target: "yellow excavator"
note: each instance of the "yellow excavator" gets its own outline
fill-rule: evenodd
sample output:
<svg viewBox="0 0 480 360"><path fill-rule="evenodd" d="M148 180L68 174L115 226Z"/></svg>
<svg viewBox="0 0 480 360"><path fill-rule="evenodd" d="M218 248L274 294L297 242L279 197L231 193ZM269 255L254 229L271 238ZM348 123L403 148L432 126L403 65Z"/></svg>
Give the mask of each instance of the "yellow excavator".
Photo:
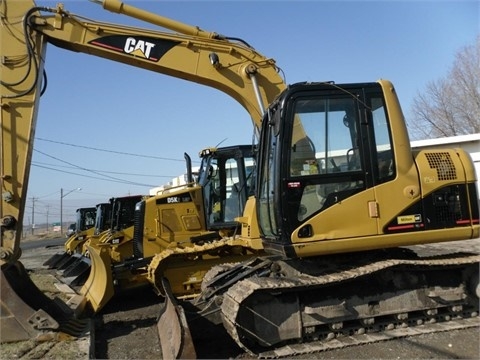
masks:
<svg viewBox="0 0 480 360"><path fill-rule="evenodd" d="M400 105L393 85L387 79L369 83L341 84L331 82L284 84L274 61L258 53L246 43L155 15L113 0L102 1L104 9L135 17L172 30L177 34L85 21L59 7L55 8L36 7L28 1L4 1L1 6L2 16L1 42L12 46L2 48L2 145L2 216L2 275L22 281L18 229L22 222L32 143L46 42L69 50L83 52L217 88L236 99L249 113L259 134L255 173L255 196L249 198L241 217L235 218L241 225L241 232L224 234L219 241L194 243L172 257L187 259L188 251L204 253L209 247L252 239L260 240L267 255L255 257L244 263L221 265L205 273L201 294L188 302L198 308L196 316L220 323L241 348L250 353L267 357L277 357L322 350L346 337L351 342L361 343L417 333L479 325L478 302L480 293L478 276L480 255L476 253L422 253L425 244L479 238L480 231L477 181L471 159L464 150L454 149L412 151ZM164 261L166 255L158 252L148 264L148 278L165 298L165 306L158 323L163 355L167 358L195 356L189 325L182 307L173 293L166 272L174 262ZM155 234L148 226L143 226L144 234Z"/></svg>

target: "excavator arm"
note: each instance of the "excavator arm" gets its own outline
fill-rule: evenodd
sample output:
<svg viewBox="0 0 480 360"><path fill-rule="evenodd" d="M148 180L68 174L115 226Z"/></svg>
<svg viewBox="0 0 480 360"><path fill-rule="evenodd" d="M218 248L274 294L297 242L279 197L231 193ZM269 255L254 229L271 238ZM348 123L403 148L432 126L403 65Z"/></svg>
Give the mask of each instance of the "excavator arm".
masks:
<svg viewBox="0 0 480 360"><path fill-rule="evenodd" d="M43 35L37 32L23 34L27 30L23 25L22 19L26 10L20 6L14 6L10 3L2 2L0 6L1 14L1 29L0 33L1 53L1 71L0 104L1 108L0 169L1 173L0 180L2 198L0 207L1 229L1 240L0 261L2 268L10 263L14 263L20 256L20 230L23 219L31 159L36 119L42 82L43 62L45 48ZM27 37L32 41L26 42ZM22 6L26 2L20 2Z"/></svg>

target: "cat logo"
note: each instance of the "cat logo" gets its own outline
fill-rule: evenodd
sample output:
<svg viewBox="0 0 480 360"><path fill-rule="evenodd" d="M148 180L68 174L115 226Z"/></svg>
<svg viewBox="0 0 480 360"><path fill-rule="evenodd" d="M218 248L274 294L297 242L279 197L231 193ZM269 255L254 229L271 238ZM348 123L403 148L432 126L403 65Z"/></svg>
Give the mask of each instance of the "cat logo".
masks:
<svg viewBox="0 0 480 360"><path fill-rule="evenodd" d="M90 41L89 44L93 46L102 48L106 51L113 51L130 56L154 62L158 62L165 54L179 43L178 41L163 39L138 35L106 35L108 36L103 36Z"/></svg>
<svg viewBox="0 0 480 360"><path fill-rule="evenodd" d="M128 37L126 40L124 48L125 53L140 57L143 57L149 59L150 57L151 50L154 48L155 44L144 40L138 40L132 37Z"/></svg>

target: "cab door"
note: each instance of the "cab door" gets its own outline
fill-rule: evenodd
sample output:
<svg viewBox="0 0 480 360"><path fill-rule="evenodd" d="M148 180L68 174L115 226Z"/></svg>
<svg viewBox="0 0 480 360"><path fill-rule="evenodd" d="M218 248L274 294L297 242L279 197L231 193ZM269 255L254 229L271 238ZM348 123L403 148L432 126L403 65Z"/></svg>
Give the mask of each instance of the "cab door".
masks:
<svg viewBox="0 0 480 360"><path fill-rule="evenodd" d="M300 91L292 93L288 101L282 145L282 179L284 219L284 233L291 234L291 243L349 239L377 235L379 212L374 189L375 185L393 179L394 171L393 156L388 123L381 90L375 83L370 86L337 89L331 86L305 88Z"/></svg>

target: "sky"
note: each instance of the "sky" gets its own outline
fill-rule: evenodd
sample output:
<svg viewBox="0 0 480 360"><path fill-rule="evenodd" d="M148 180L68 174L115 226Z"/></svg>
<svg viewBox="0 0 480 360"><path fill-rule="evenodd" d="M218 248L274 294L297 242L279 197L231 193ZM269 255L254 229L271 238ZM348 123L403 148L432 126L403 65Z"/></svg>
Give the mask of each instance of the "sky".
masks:
<svg viewBox="0 0 480 360"><path fill-rule="evenodd" d="M35 223L56 222L60 220L60 195L63 188L63 219L67 222L73 221L76 208L93 206L114 196L148 194L150 188L164 184L185 172L184 152L192 157L193 165L198 165L198 151L209 146L225 146L252 142L253 130L249 115L241 105L219 90L92 56L63 50L48 44L45 66L48 80L47 92L41 98L37 121L24 224L28 226L34 213ZM431 82L447 76L459 49L473 44L480 31L480 2L467 0L443 1L230 1L149 1L129 0L125 3L210 31L243 39L265 56L273 58L284 73L287 84L305 81L368 82L382 78L392 81L396 88L404 113L408 119L413 99ZM64 0L65 10L94 20L147 28L156 28L149 24L104 10L100 5L86 0ZM54 6L58 2L36 0L37 5Z"/></svg>

